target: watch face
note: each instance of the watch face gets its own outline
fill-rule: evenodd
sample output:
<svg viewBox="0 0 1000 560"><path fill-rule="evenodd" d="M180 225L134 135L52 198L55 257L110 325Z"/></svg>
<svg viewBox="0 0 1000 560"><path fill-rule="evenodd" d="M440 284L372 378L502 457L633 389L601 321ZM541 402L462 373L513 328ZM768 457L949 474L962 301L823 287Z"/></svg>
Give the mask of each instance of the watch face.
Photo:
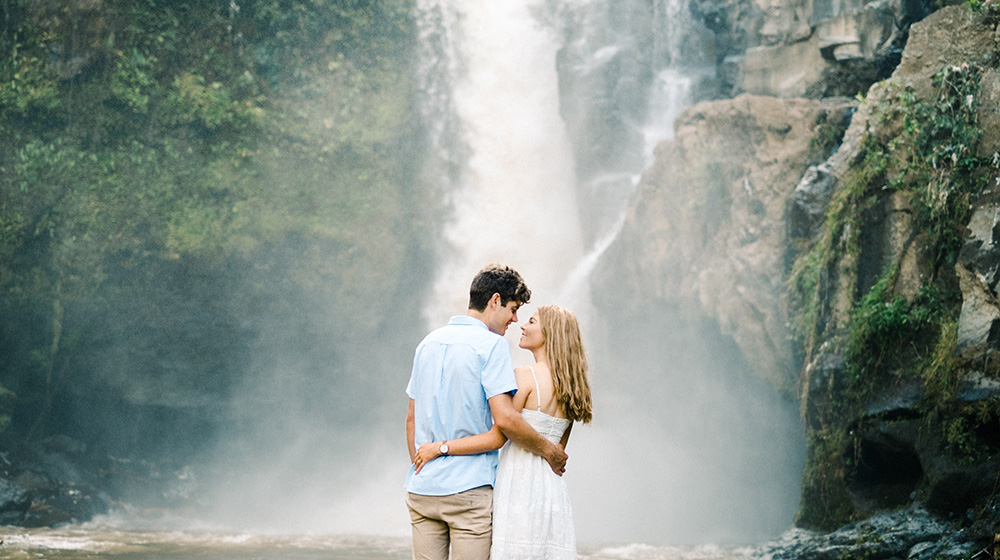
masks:
<svg viewBox="0 0 1000 560"><path fill-rule="evenodd" d="M447 454L449 450L449 448L447 444L442 444L440 448L440 452L443 454Z"/></svg>

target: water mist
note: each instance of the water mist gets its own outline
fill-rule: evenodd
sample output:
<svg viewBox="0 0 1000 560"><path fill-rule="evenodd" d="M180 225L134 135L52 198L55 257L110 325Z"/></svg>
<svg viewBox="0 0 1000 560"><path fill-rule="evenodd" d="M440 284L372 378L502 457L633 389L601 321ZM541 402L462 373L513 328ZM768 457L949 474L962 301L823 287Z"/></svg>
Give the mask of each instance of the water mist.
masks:
<svg viewBox="0 0 1000 560"><path fill-rule="evenodd" d="M438 77L446 83L447 102L437 104L450 114L427 115L429 120L455 121L454 136L441 140L439 157L446 158L455 150L468 154L454 180L448 182L448 210L433 293L425 310L430 328L438 326L467 307L469 282L485 263L500 262L517 268L540 298L551 298L567 270L580 258L581 244L575 198L575 176L571 148L560 116L556 53L560 45L554 31L540 25L532 15L532 2L453 2L432 0L417 2L426 24L434 26L423 35L443 38L444 52L425 53L448 61ZM442 14L436 19L426 14Z"/></svg>
<svg viewBox="0 0 1000 560"><path fill-rule="evenodd" d="M498 260L520 270L533 290L533 302L519 318L524 322L534 306L555 302L577 310L591 355L595 406L595 423L574 430L567 479L573 501L578 535L587 542L716 543L748 542L773 536L790 526L797 502L802 446L796 407L775 394L774 388L748 374L737 349L709 324L694 324L670 309L652 310L642 324L592 308L588 276L621 227L626 204L656 143L672 136L672 121L686 105L697 69L684 66L680 58L682 2L655 2L653 42L662 59L648 61L623 78L621 69L646 56L626 28L643 18L643 2L534 2L523 0L490 4L425 0L420 2L422 110L433 150L427 167L430 181L446 188L450 205L438 258L436 284L424 312L430 329L465 309L469 280L482 265ZM623 141L612 147L584 122L620 121ZM508 331L516 363L529 363L531 356L516 347L517 325ZM620 82L607 91L594 91L613 67ZM588 135L600 157L586 157ZM643 91L621 93L628 84Z"/></svg>
<svg viewBox="0 0 1000 560"><path fill-rule="evenodd" d="M208 478L220 518L230 525L268 531L409 535L403 483L408 464L404 436L405 387L414 348L423 333L466 311L469 284L476 271L489 262L507 263L521 272L533 291L533 301L519 316L522 324L539 304L557 303L577 311L591 356L595 411L593 425L574 429L567 478L582 543L640 542L662 544L748 541L773 536L789 525L796 506L802 449L795 406L781 400L767 384L749 375L737 352L711 325L691 324L670 309L653 309L641 320L617 316L614 310L595 310L589 278L621 228L627 204L656 143L670 136L671 122L688 101L690 71L649 53L670 52L668 33L660 28L655 50L633 36L632 25L677 21L661 0L652 19L644 0L616 0L468 2L457 0L418 0L417 106L428 148L420 183L440 194L446 208L439 216L440 239L431 277L400 284L420 287L400 299L414 302L405 315L423 315L413 332L393 332L322 349L300 333L350 331L350 318L339 317L332 302L293 303L297 326L279 320L263 333L248 383L232 396L231 433L214 458L218 476ZM517 348L518 324L507 331L516 365L530 362L530 354Z"/></svg>

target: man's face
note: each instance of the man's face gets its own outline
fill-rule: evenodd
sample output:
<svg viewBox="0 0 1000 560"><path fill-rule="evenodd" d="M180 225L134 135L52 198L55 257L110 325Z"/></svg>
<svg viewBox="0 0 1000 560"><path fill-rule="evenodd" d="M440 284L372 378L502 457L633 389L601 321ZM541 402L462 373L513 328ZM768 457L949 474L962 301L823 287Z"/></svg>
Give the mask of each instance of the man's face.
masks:
<svg viewBox="0 0 1000 560"><path fill-rule="evenodd" d="M511 301L504 305L497 305L495 311L488 324L489 329L496 334L503 336L510 324L517 322L517 311L521 305L520 302Z"/></svg>

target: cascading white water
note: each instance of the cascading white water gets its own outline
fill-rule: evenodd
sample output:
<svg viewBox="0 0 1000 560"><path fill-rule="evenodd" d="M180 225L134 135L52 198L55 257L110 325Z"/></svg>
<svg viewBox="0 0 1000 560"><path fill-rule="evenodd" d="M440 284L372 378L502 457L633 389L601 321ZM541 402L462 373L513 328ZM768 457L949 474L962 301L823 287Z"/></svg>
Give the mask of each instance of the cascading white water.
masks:
<svg viewBox="0 0 1000 560"><path fill-rule="evenodd" d="M426 167L437 171L431 181L443 184L450 212L445 221L432 297L424 311L430 328L465 308L468 284L473 274L488 261L510 264L523 274L536 294L535 302L572 304L588 308L586 276L622 226L625 205L643 169L619 170L593 180L595 184L605 181L613 192L595 233L593 245L584 256L576 204L577 185L571 146L560 111L559 75L556 66L557 52L567 46L556 31L566 14L576 14L577 24L585 28L577 42L608 41L600 13L608 8L604 0L478 2L451 0L417 0L422 54L418 76L422 98L421 108L435 159ZM633 123L643 139L644 164L650 165L655 144L672 136L672 121L688 103L692 79L672 66L659 71L650 89L644 121ZM657 50L679 51L679 0L657 0L657 18L663 20L663 31L656 34ZM595 51L585 64L597 66L620 51L619 45L582 45Z"/></svg>
<svg viewBox="0 0 1000 560"><path fill-rule="evenodd" d="M649 117L643 129L644 149L647 165L652 164L654 148L663 140L673 138L673 125L674 121L689 102L693 79L686 71L673 67L668 67L656 73L651 95L649 111Z"/></svg>
<svg viewBox="0 0 1000 560"><path fill-rule="evenodd" d="M684 65L680 52L685 37L683 0L554 0L418 0L420 35L420 106L431 150L424 179L444 192L451 211L444 216L434 289L424 309L429 329L443 324L450 315L465 312L469 280L487 262L504 262L521 271L534 293L532 304L560 303L577 311L594 360L595 425L574 429L568 478L579 536L587 542L730 542L772 536L788 525L797 497L795 482L799 468L796 409L751 375L718 337L666 315L650 326L622 324L619 317L591 314L589 274L622 227L627 203L657 143L672 136L674 119L690 101L690 89L700 70ZM639 40L631 34L633 24L648 25L652 15L653 36ZM514 348L515 363L525 363L531 355ZM593 160L574 161L574 154L596 154ZM581 198L578 210L577 192L595 196L599 203ZM507 332L512 343L519 335L516 326ZM593 240L585 251L583 237Z"/></svg>
<svg viewBox="0 0 1000 560"><path fill-rule="evenodd" d="M457 138L441 139L442 130L432 143L445 150L464 148L467 158L459 164L457 180L448 193L450 216L446 216L437 276L426 314L430 326L440 325L451 315L465 311L471 277L486 263L497 262L511 265L525 277L537 301L551 301L565 274L581 256L581 243L575 200L575 175L571 149L560 114L556 53L560 45L554 33L538 23L531 12L541 3L530 0L507 0L503 2L472 2L456 0L421 0L418 4L423 24L435 27L423 30L423 37L437 37L436 61L426 61L423 68L446 72L447 90L438 90L435 106L449 105L450 115L427 115L428 120L452 119Z"/></svg>

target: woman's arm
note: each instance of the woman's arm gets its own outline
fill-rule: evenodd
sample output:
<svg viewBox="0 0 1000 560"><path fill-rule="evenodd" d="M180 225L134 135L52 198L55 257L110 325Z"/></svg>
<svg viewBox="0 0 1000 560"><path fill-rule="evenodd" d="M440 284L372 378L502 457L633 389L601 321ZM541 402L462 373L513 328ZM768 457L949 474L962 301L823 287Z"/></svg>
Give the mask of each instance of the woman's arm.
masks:
<svg viewBox="0 0 1000 560"><path fill-rule="evenodd" d="M441 456L440 448L443 443L448 443L448 455L472 455L484 453L498 449L504 445L506 438L495 424L490 431L445 442L432 442L423 444L416 452L413 461L416 466L415 473L419 473L425 464Z"/></svg>
<svg viewBox="0 0 1000 560"><path fill-rule="evenodd" d="M440 449L442 443L448 443L448 455L471 455L489 452L498 449L503 446L508 438L499 430L499 425L495 424L490 431L475 435L444 442L432 442L423 444L415 453L411 451L411 460L416 466L415 472L419 473L426 463L441 456ZM533 392L534 384L530 377L531 372L530 368L522 366L515 369L515 375L518 388L511 400L518 415L524 406L527 396Z"/></svg>

